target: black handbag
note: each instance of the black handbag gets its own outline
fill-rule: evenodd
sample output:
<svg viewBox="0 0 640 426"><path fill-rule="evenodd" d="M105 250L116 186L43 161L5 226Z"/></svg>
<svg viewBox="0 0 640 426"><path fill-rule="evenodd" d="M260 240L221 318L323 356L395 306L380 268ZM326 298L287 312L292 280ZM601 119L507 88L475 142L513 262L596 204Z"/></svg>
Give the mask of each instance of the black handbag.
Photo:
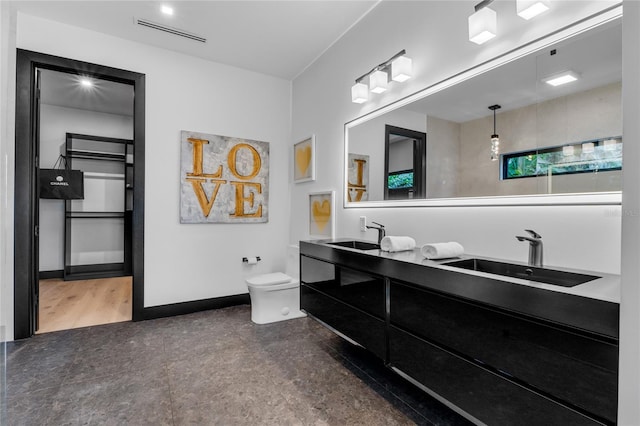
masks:
<svg viewBox="0 0 640 426"><path fill-rule="evenodd" d="M80 170L73 170L61 167L64 161L61 155L51 169L39 169L39 194L40 198L45 199L79 200L84 199L84 173Z"/></svg>

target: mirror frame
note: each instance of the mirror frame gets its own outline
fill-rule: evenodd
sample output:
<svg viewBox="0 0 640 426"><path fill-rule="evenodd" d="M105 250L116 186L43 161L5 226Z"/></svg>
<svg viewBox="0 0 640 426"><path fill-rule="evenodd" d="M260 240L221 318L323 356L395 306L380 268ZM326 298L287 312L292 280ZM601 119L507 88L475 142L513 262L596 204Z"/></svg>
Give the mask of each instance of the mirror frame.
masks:
<svg viewBox="0 0 640 426"><path fill-rule="evenodd" d="M617 4L590 17L525 44L485 62L479 64L389 104L349 121L344 125L343 192L343 208L350 208L413 207L499 206L556 205L622 205L622 191L557 194L540 194L507 196L443 198L400 200L368 201L349 202L347 189L348 179L348 139L349 129L372 119L477 76L525 56L529 55L597 27L621 19L623 12L622 4Z"/></svg>

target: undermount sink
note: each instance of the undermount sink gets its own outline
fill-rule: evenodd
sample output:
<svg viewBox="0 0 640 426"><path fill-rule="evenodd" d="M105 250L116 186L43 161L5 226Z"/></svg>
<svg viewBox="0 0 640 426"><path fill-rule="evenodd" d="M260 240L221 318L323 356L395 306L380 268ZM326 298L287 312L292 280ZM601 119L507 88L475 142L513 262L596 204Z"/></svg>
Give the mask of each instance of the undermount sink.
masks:
<svg viewBox="0 0 640 426"><path fill-rule="evenodd" d="M362 250L369 250L380 249L380 245L374 243L358 241L353 240L353 241L332 242L327 244L344 247Z"/></svg>
<svg viewBox="0 0 640 426"><path fill-rule="evenodd" d="M469 259L445 263L444 265L470 270L488 273L538 282L566 287L571 287L597 279L602 277L591 275L561 271L550 269L498 262L484 259L471 258Z"/></svg>

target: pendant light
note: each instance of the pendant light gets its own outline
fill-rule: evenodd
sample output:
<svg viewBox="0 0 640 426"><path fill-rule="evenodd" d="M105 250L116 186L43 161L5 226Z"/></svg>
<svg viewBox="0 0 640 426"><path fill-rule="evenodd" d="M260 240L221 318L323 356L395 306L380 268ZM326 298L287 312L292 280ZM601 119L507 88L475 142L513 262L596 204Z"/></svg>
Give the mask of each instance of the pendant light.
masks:
<svg viewBox="0 0 640 426"><path fill-rule="evenodd" d="M493 127L493 133L491 136L491 153L490 157L493 162L499 159L499 137L496 131L496 110L501 108L501 106L496 104L488 107L489 109L493 111L494 126Z"/></svg>

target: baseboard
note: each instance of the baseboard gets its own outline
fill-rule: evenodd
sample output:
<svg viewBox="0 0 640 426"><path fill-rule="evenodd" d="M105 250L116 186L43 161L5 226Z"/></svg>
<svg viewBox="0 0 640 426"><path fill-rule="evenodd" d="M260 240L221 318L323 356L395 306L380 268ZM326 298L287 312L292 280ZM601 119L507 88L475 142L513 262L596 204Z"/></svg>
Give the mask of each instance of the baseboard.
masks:
<svg viewBox="0 0 640 426"><path fill-rule="evenodd" d="M54 270L50 271L40 271L38 275L40 280L49 279L54 279L54 278L58 279L62 279L64 275L64 271L62 270Z"/></svg>
<svg viewBox="0 0 640 426"><path fill-rule="evenodd" d="M243 294L214 298L185 302L156 306L144 308L139 316L135 315L133 321L146 320L181 315L198 312L206 310L217 309L233 306L246 304L250 304L250 298L248 293Z"/></svg>

